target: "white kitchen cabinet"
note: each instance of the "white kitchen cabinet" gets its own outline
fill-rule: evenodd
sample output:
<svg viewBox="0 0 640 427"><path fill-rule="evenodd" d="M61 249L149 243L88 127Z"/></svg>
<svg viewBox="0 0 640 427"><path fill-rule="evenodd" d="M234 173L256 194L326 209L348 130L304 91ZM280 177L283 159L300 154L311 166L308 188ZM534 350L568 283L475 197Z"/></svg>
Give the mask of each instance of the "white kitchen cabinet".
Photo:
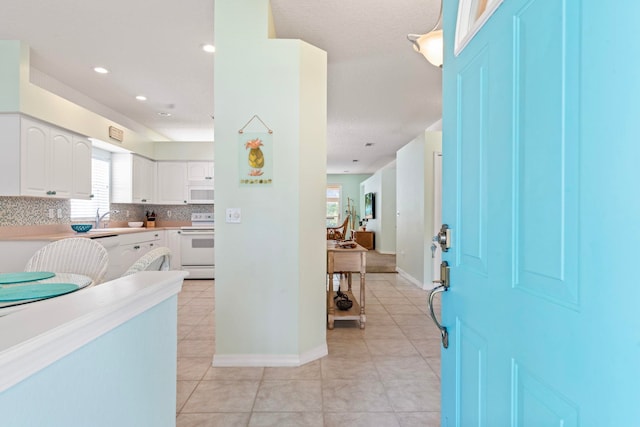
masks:
<svg viewBox="0 0 640 427"><path fill-rule="evenodd" d="M38 121L22 117L21 122L20 165L20 194L26 196L66 198L80 198L89 199L91 191L91 144L88 140L56 127L47 125Z"/></svg>
<svg viewBox="0 0 640 427"><path fill-rule="evenodd" d="M155 162L140 156L128 153L114 153L112 156L112 185L111 202L116 203L154 203L155 179Z"/></svg>
<svg viewBox="0 0 640 427"><path fill-rule="evenodd" d="M188 174L188 181L202 181L206 182L213 183L214 162L202 161L198 161L194 162L187 162Z"/></svg>
<svg viewBox="0 0 640 427"><path fill-rule="evenodd" d="M74 160L72 174L73 172L72 187L72 198L77 199L90 199L92 196L92 143L86 138L74 135L73 138L73 158Z"/></svg>
<svg viewBox="0 0 640 427"><path fill-rule="evenodd" d="M2 142L2 156L0 156L0 196L24 196L66 198L89 198L91 185L91 143L83 137L33 119L16 114L0 114L0 133L3 137Z"/></svg>
<svg viewBox="0 0 640 427"><path fill-rule="evenodd" d="M156 193L157 195L155 203L159 204L174 205L182 205L187 204L188 193L187 190L187 162L161 161L157 163L157 186Z"/></svg>
<svg viewBox="0 0 640 427"><path fill-rule="evenodd" d="M148 231L136 233L130 233L107 237L95 238L95 240L102 244L108 250L109 258L109 264L105 278L105 282L119 277L142 256L154 248L165 245L165 238L163 229L155 231Z"/></svg>
<svg viewBox="0 0 640 427"><path fill-rule="evenodd" d="M165 238L166 238L166 245L171 252L170 265L170 270L181 270L181 265L182 263L180 254L181 254L181 230L167 230Z"/></svg>

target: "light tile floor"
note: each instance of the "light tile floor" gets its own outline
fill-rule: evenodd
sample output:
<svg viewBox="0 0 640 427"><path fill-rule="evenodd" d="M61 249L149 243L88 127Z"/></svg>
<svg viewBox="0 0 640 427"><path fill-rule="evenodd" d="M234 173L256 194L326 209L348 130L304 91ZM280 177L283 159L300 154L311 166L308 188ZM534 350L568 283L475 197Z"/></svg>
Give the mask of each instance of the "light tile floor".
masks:
<svg viewBox="0 0 640 427"><path fill-rule="evenodd" d="M440 426L440 336L427 314L427 293L395 274L366 274L366 329L360 330L356 321L339 321L333 331L327 330L328 356L300 367L290 368L211 368L215 345L214 280L186 280L179 296L178 325L177 415L177 427L300 426L425 427ZM360 295L356 286L353 294Z"/></svg>

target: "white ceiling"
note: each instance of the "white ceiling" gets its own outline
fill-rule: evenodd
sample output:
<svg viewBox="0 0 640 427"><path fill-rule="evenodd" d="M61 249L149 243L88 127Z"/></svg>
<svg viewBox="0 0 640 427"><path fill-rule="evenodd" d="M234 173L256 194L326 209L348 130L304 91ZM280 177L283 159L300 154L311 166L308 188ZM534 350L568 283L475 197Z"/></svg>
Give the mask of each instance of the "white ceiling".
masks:
<svg viewBox="0 0 640 427"><path fill-rule="evenodd" d="M201 51L201 44L213 43L213 0L112 0L108 1L66 0L47 1L33 0L3 0L0 16L0 39L22 40L31 46L32 82L135 130L148 128L174 141L208 141L213 139L213 63L215 55ZM405 35L429 31L437 19L440 0L271 0L277 35L282 38L299 38L328 52L328 173L371 173L393 160L397 150L441 118L441 70L431 65L420 55L413 51ZM108 75L98 75L92 68L99 65L111 70ZM134 98L138 94L145 94L149 100L141 102ZM161 117L157 112L170 112L171 117Z"/></svg>

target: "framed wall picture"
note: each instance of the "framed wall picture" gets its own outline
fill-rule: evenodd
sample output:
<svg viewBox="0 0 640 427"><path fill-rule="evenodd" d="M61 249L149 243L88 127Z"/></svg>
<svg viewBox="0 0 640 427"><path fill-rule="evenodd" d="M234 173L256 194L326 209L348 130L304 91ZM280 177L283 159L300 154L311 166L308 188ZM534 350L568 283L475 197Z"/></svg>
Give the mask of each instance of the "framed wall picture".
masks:
<svg viewBox="0 0 640 427"><path fill-rule="evenodd" d="M364 218L367 219L375 219L375 193L369 192L371 193L366 193L364 196Z"/></svg>
<svg viewBox="0 0 640 427"><path fill-rule="evenodd" d="M267 132L244 132L239 135L238 159L239 165L239 181L241 185L270 185L273 181L273 145L272 134Z"/></svg>

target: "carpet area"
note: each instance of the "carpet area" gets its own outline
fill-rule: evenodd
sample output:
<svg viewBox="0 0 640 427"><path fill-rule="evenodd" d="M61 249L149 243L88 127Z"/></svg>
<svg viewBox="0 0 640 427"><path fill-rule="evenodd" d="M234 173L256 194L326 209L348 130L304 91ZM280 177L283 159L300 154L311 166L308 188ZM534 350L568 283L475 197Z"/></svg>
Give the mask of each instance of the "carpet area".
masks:
<svg viewBox="0 0 640 427"><path fill-rule="evenodd" d="M381 254L378 252L373 250L367 251L366 260L366 273L396 273L396 254Z"/></svg>

